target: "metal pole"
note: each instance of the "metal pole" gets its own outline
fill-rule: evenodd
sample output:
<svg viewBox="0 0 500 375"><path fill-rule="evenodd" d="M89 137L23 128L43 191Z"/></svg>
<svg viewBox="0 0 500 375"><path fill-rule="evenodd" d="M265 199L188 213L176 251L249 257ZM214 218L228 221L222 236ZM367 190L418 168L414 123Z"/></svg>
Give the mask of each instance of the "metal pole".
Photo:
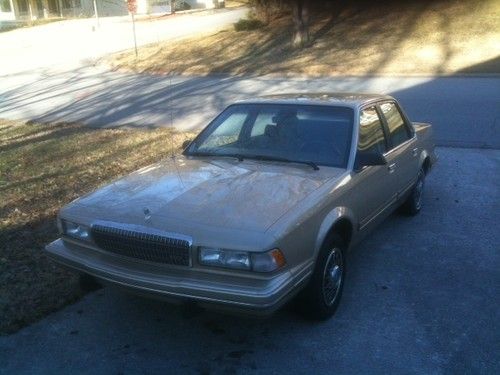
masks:
<svg viewBox="0 0 500 375"><path fill-rule="evenodd" d="M136 57L138 56L137 45L136 37L135 20L134 14L135 13L131 12L133 28L134 42L135 51L135 55Z"/></svg>
<svg viewBox="0 0 500 375"><path fill-rule="evenodd" d="M98 13L96 1L97 0L93 0L93 4L97 26L98 27L100 26Z"/></svg>
<svg viewBox="0 0 500 375"><path fill-rule="evenodd" d="M60 0L58 0L59 15L62 19L63 18L63 14L62 1Z"/></svg>
<svg viewBox="0 0 500 375"><path fill-rule="evenodd" d="M30 20L29 18L30 25L32 23L33 19L33 14L32 9L31 2L32 1L28 0L28 7Z"/></svg>

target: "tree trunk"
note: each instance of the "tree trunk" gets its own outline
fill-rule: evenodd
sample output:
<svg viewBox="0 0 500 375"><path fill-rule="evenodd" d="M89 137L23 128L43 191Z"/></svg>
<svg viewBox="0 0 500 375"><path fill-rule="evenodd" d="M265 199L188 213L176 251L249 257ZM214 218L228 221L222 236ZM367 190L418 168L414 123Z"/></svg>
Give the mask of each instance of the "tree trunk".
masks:
<svg viewBox="0 0 500 375"><path fill-rule="evenodd" d="M171 0L170 5L171 3L171 14L175 14L175 10L176 2L175 0Z"/></svg>
<svg viewBox="0 0 500 375"><path fill-rule="evenodd" d="M307 0L295 0L293 3L293 13L294 33L292 43L293 47L302 48L310 42L309 25L309 11L307 3Z"/></svg>

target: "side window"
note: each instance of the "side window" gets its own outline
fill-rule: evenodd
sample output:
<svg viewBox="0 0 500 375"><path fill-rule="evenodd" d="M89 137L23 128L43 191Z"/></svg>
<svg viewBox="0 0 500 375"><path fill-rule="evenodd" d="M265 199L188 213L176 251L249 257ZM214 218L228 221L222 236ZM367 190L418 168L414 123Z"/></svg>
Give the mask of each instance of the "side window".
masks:
<svg viewBox="0 0 500 375"><path fill-rule="evenodd" d="M385 103L380 105L380 108L386 120L389 130L392 147L395 147L409 139L411 135L405 124L403 119L395 103Z"/></svg>
<svg viewBox="0 0 500 375"><path fill-rule="evenodd" d="M223 146L228 145L237 141L238 141L240 134L248 114L245 112L234 112L227 117L215 130L205 141L203 147L200 147L200 150Z"/></svg>
<svg viewBox="0 0 500 375"><path fill-rule="evenodd" d="M385 139L381 122L375 107L369 107L369 108L362 110L360 114L360 125L359 132L358 151L369 152L375 152L384 153L386 149Z"/></svg>

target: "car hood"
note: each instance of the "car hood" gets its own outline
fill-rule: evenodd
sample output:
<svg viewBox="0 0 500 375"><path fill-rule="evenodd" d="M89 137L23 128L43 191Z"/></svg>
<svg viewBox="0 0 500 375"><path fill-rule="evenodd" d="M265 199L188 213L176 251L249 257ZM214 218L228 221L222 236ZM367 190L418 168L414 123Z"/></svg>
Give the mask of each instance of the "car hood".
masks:
<svg viewBox="0 0 500 375"><path fill-rule="evenodd" d="M159 217L178 223L203 225L257 231L264 231L285 213L328 180L341 174L345 170L327 167L322 167L318 172L306 165L246 160L242 162L228 158L201 158L175 157L144 168L75 201L67 208L78 206L82 214L93 219L112 220L121 222L142 223L152 218L160 222Z"/></svg>

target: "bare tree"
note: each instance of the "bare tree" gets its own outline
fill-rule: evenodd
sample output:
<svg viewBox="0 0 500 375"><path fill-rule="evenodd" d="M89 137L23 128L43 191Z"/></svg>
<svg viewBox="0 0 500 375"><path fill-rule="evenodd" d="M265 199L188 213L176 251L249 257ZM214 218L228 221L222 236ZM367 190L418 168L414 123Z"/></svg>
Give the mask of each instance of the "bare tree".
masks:
<svg viewBox="0 0 500 375"><path fill-rule="evenodd" d="M251 3L254 7L257 17L264 21L266 24L270 22L272 17L291 10L292 17L294 28L292 43L294 47L300 48L306 45L310 42L310 35L309 31L310 19L310 3L306 0L253 0Z"/></svg>
<svg viewBox="0 0 500 375"><path fill-rule="evenodd" d="M294 32L292 42L292 46L300 48L306 45L310 42L310 38L309 27L310 17L308 3L306 0L294 0L292 3L292 15L294 26Z"/></svg>

